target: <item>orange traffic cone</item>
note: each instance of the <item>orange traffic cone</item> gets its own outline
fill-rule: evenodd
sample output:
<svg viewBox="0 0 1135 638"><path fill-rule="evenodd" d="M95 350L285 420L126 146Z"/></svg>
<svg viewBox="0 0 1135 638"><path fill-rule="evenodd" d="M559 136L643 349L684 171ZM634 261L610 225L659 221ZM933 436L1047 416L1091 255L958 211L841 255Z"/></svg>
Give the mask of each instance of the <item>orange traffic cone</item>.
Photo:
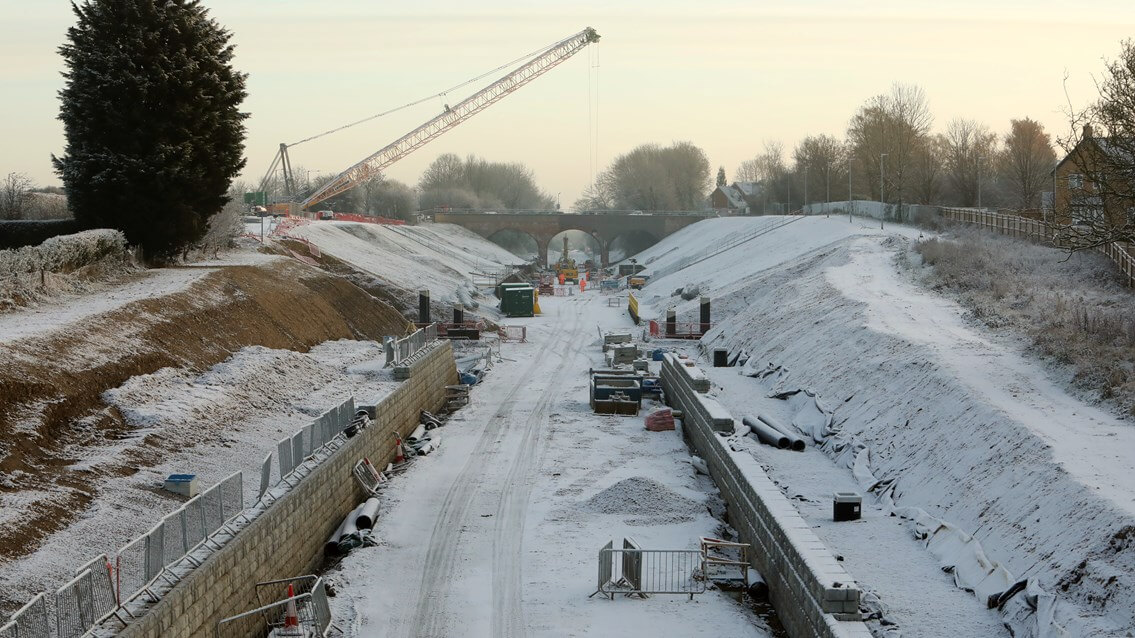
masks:
<svg viewBox="0 0 1135 638"><path fill-rule="evenodd" d="M288 602L286 608L286 615L284 621L284 628L299 628L299 622L298 615L294 599L294 589L292 584L288 584Z"/></svg>
<svg viewBox="0 0 1135 638"><path fill-rule="evenodd" d="M400 437L396 437L395 459L393 460L397 463L403 463L405 460L402 442Z"/></svg>

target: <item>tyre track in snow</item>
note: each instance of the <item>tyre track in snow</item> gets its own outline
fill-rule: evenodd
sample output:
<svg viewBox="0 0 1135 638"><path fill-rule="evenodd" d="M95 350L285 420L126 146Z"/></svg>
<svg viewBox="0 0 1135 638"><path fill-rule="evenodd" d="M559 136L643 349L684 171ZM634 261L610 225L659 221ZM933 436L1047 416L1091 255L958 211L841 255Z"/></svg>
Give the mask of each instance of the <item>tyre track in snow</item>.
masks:
<svg viewBox="0 0 1135 638"><path fill-rule="evenodd" d="M447 492L430 536L429 546L423 566L415 610L406 634L420 638L438 638L450 635L446 623L448 592L463 525L477 489L482 486L483 468L492 464L500 449L497 443L500 437L508 428L518 400L518 394L541 366L547 363L546 354L569 337L564 332L558 332L554 337L550 337L532 357L532 361L524 371L516 385L511 388L489 420L465 464Z"/></svg>
<svg viewBox="0 0 1135 638"><path fill-rule="evenodd" d="M543 390L534 408L525 420L523 436L506 479L495 516L492 565L492 582L493 602L491 632L492 637L521 638L526 635L526 623L521 600L523 555L523 540L527 510L539 444L543 438L551 405L558 396L559 388L549 384ZM593 300L589 298L571 303L575 316L565 349L560 355L560 361L551 375L552 379L563 379L563 373L576 361L580 351L576 341L582 333L583 306Z"/></svg>

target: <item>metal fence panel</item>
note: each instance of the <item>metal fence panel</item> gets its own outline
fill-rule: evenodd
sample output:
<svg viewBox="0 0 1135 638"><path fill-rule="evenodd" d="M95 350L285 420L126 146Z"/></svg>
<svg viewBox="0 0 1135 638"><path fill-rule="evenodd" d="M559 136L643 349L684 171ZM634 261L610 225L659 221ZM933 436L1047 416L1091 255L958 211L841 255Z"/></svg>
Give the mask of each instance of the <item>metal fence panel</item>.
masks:
<svg viewBox="0 0 1135 638"><path fill-rule="evenodd" d="M146 534L146 556L145 565L146 583L153 582L161 573L165 565L164 561L165 551L164 547L165 533L164 529L165 525L164 519Z"/></svg>
<svg viewBox="0 0 1135 638"><path fill-rule="evenodd" d="M49 619L45 593L40 593L10 617L9 623L0 628L0 635L4 638L51 638L51 623Z"/></svg>
<svg viewBox="0 0 1135 638"><path fill-rule="evenodd" d="M200 496L195 496L186 503L182 508L185 527L185 539L186 553L193 552L207 537L205 517Z"/></svg>
<svg viewBox="0 0 1135 638"><path fill-rule="evenodd" d="M271 475L271 468L272 454L270 451L265 457L261 467L260 479L260 483L257 500L262 500L269 486Z"/></svg>
<svg viewBox="0 0 1135 638"><path fill-rule="evenodd" d="M55 596L56 608L57 638L81 638L94 623L94 604L92 596L91 573L89 569L83 571L73 579L58 589Z"/></svg>
<svg viewBox="0 0 1135 638"><path fill-rule="evenodd" d="M600 552L600 569L601 573L609 565L614 567L609 579L600 583L597 593L609 594L612 598L617 592L629 595L662 594L683 594L691 596L705 592L705 581L693 578L694 571L701 566L701 550L674 550L612 549L603 548Z"/></svg>
<svg viewBox="0 0 1135 638"><path fill-rule="evenodd" d="M200 495L201 508L203 512L204 520L204 530L205 536L210 536L220 529L223 524L225 519L223 509L221 485L217 483Z"/></svg>
<svg viewBox="0 0 1135 638"><path fill-rule="evenodd" d="M292 436L291 441L293 461L293 467L297 468L304 462L306 455L304 454L303 431L299 430Z"/></svg>
<svg viewBox="0 0 1135 638"><path fill-rule="evenodd" d="M162 567L168 567L179 561L187 552L186 544L184 510L178 510L162 518L162 553L161 557Z"/></svg>
<svg viewBox="0 0 1135 638"><path fill-rule="evenodd" d="M294 468L292 456L292 451L290 438L286 437L278 442L277 458L279 462L280 478L282 480L286 476L290 474Z"/></svg>
<svg viewBox="0 0 1135 638"><path fill-rule="evenodd" d="M112 567L107 554L100 554L78 570L77 575L86 570L90 571L91 577L90 582L92 590L91 595L96 623L112 614L119 604L114 584L112 580Z"/></svg>
<svg viewBox="0 0 1135 638"><path fill-rule="evenodd" d="M115 562L116 566L115 574L118 599L123 604L133 599L150 582L146 570L146 552L147 536L143 535L131 541L118 551Z"/></svg>
<svg viewBox="0 0 1135 638"><path fill-rule="evenodd" d="M225 478L219 485L220 493L221 491L222 513L224 523L228 523L243 512L244 508L243 501L243 471L238 471Z"/></svg>
<svg viewBox="0 0 1135 638"><path fill-rule="evenodd" d="M315 453L316 449L313 424L309 423L301 430L303 439L305 443L305 457L310 457Z"/></svg>

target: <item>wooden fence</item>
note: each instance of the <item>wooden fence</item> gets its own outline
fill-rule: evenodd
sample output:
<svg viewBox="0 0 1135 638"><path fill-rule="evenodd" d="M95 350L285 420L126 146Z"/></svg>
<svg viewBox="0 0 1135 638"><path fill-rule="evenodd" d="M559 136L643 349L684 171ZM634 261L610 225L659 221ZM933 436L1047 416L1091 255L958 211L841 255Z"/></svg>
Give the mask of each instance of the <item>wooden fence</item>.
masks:
<svg viewBox="0 0 1135 638"><path fill-rule="evenodd" d="M977 225L1014 237L1031 239L1060 247L1057 230L1055 226L1046 222L1021 216L972 209L944 207L940 209L942 217L955 221ZM1128 248L1118 243L1111 243L1096 247L1097 251L1101 252L1117 265L1129 286L1135 287L1135 260Z"/></svg>

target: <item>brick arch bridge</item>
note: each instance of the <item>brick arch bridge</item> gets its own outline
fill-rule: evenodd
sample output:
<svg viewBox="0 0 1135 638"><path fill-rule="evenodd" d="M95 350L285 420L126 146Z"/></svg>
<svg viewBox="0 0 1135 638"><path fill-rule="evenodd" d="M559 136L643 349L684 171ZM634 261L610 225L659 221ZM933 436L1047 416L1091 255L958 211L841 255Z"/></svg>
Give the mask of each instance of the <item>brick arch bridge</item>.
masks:
<svg viewBox="0 0 1135 638"><path fill-rule="evenodd" d="M513 230L530 236L537 242L540 264L547 264L550 242L555 235L568 230L582 231L595 238L600 247L601 265L608 266L610 244L620 236L632 233L644 233L653 237L655 242L693 223L716 215L712 212L654 212L606 211L575 213L565 213L554 211L525 211L503 212L469 211L435 211L428 214L437 223L448 223L461 226L489 240L497 233L504 230Z"/></svg>

